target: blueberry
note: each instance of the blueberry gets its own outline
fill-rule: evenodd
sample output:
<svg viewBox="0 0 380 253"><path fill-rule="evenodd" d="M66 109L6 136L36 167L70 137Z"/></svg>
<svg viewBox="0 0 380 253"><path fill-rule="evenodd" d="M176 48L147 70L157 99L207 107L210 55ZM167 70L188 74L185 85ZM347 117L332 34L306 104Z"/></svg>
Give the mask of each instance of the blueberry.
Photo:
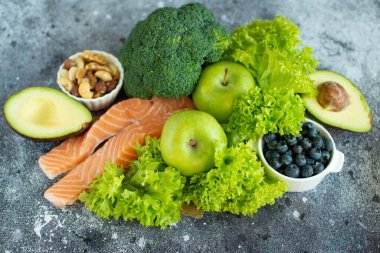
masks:
<svg viewBox="0 0 380 253"><path fill-rule="evenodd" d="M276 139L276 134L274 133L269 133L265 135L264 134L263 139L265 143L269 143L271 141Z"/></svg>
<svg viewBox="0 0 380 253"><path fill-rule="evenodd" d="M305 122L302 127L302 128L306 130L315 129L315 125L313 123L309 122Z"/></svg>
<svg viewBox="0 0 380 253"><path fill-rule="evenodd" d="M303 139L303 136L301 136L303 135L296 137L298 145L299 143L300 145Z"/></svg>
<svg viewBox="0 0 380 253"><path fill-rule="evenodd" d="M283 155L282 155L280 160L283 165L287 165L291 164L293 160L291 155L285 154Z"/></svg>
<svg viewBox="0 0 380 253"><path fill-rule="evenodd" d="M268 148L268 149L272 150L276 150L276 149L278 142L277 140L273 140L271 141L267 144Z"/></svg>
<svg viewBox="0 0 380 253"><path fill-rule="evenodd" d="M306 158L307 162L305 163L308 165L313 165L317 162L315 160L310 158Z"/></svg>
<svg viewBox="0 0 380 253"><path fill-rule="evenodd" d="M310 165L306 165L302 167L301 170L301 177L306 178L311 177L313 174L313 167Z"/></svg>
<svg viewBox="0 0 380 253"><path fill-rule="evenodd" d="M313 138L317 137L319 134L319 133L316 128L311 128L313 129L309 129L307 135L309 136L307 137Z"/></svg>
<svg viewBox="0 0 380 253"><path fill-rule="evenodd" d="M279 159L273 159L269 161L270 166L274 169L277 170L280 168L281 168L281 161L280 163Z"/></svg>
<svg viewBox="0 0 380 253"><path fill-rule="evenodd" d="M308 151L312 146L312 144L308 138L304 138L301 142L301 146L303 147L303 150Z"/></svg>
<svg viewBox="0 0 380 253"><path fill-rule="evenodd" d="M293 147L292 145L292 150L293 154L300 154L304 151L303 150L302 146L298 145L294 145Z"/></svg>
<svg viewBox="0 0 380 253"><path fill-rule="evenodd" d="M320 148L317 148L313 147L315 148L310 149L309 153L309 157L315 160L320 160L322 156L322 153Z"/></svg>
<svg viewBox="0 0 380 253"><path fill-rule="evenodd" d="M312 141L313 148L314 147L321 148L325 145L324 144L322 137L318 136L316 137L314 137Z"/></svg>
<svg viewBox="0 0 380 253"><path fill-rule="evenodd" d="M280 142L277 144L276 151L282 154L288 151L288 147L284 142Z"/></svg>
<svg viewBox="0 0 380 253"><path fill-rule="evenodd" d="M285 154L290 155L288 156L292 156L292 150L290 148Z"/></svg>
<svg viewBox="0 0 380 253"><path fill-rule="evenodd" d="M333 148L333 144L331 139L325 139L325 143L324 146L327 151L331 152Z"/></svg>
<svg viewBox="0 0 380 253"><path fill-rule="evenodd" d="M292 146L296 144L297 144L297 140L296 137L295 137L291 135L286 135L285 138L286 143L290 146Z"/></svg>
<svg viewBox="0 0 380 253"><path fill-rule="evenodd" d="M323 164L319 162L315 162L317 163L313 166L314 174L315 175L321 173L325 168Z"/></svg>
<svg viewBox="0 0 380 253"><path fill-rule="evenodd" d="M306 157L302 154L298 154L295 158L295 164L299 166L300 167L301 167L307 164L307 162Z"/></svg>
<svg viewBox="0 0 380 253"><path fill-rule="evenodd" d="M267 160L278 159L280 158L280 154L277 152L273 150L270 150L265 153L265 157Z"/></svg>
<svg viewBox="0 0 380 253"><path fill-rule="evenodd" d="M286 176L294 178L298 178L300 174L300 170L298 166L294 164L289 164L291 165L286 166L285 171L284 171Z"/></svg>
<svg viewBox="0 0 380 253"><path fill-rule="evenodd" d="M329 151L322 151L321 162L326 165L329 161L330 159L331 154L330 153Z"/></svg>

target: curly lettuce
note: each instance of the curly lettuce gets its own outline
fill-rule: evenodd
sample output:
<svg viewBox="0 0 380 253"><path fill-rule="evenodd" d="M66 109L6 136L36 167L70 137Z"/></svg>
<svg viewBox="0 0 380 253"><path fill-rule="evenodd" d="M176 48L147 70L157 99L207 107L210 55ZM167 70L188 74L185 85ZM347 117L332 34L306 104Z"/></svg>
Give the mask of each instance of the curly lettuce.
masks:
<svg viewBox="0 0 380 253"><path fill-rule="evenodd" d="M287 190L287 186L282 182L269 180L265 175L264 170L251 146L253 143L249 142L245 144L241 143L228 149L226 156L219 157L216 167L207 172L194 175L190 180L184 194L184 201L188 203L192 202L200 209L207 211L222 211L245 215L252 215L261 207L268 204L273 204L277 198L281 197L283 193Z"/></svg>
<svg viewBox="0 0 380 253"><path fill-rule="evenodd" d="M111 217L117 219L121 217L125 220L137 220L142 224L146 226L159 226L163 228L180 220L180 213L182 202L183 189L186 181L177 169L167 166L161 157L159 140L155 138L152 139L147 137L145 146L137 144L136 149L139 158L131 163L129 171L125 174L123 168L109 162L106 163L103 174L96 179L90 186L87 192L83 192L78 198L85 203L88 209L96 213L101 217L108 219Z"/></svg>
<svg viewBox="0 0 380 253"><path fill-rule="evenodd" d="M232 114L229 118L227 123L222 125L229 138L229 144L233 145L243 141L255 140L269 132L278 133L282 135L287 134L298 136L302 128L302 121L304 120L305 112L304 101L299 95L290 90L279 89L275 88L271 90L262 90L256 86L235 99L232 110Z"/></svg>
<svg viewBox="0 0 380 253"><path fill-rule="evenodd" d="M247 25L239 27L232 33L232 41L229 47L224 54L223 59L241 63L251 72L256 81L265 90L276 88L283 89L293 89L295 93L316 93L315 88L309 74L314 72L319 62L313 58L313 49L309 47L305 47L300 50L298 45L302 42L299 38L300 31L298 27L289 20L281 16L276 16L273 21L265 20L256 20Z"/></svg>

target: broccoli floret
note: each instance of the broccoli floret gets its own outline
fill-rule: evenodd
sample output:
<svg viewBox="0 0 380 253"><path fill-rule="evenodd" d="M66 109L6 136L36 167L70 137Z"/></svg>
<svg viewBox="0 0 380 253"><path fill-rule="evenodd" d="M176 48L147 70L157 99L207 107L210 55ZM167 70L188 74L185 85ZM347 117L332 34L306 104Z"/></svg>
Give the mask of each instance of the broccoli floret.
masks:
<svg viewBox="0 0 380 253"><path fill-rule="evenodd" d="M227 47L231 36L217 21L213 13L201 4L197 3L191 3L178 8L167 7L158 9L153 12L144 20L137 24L130 34L120 53L120 57L124 70L124 87L126 94L133 97L148 98L155 96L174 98L191 94L202 71L202 65L218 61Z"/></svg>

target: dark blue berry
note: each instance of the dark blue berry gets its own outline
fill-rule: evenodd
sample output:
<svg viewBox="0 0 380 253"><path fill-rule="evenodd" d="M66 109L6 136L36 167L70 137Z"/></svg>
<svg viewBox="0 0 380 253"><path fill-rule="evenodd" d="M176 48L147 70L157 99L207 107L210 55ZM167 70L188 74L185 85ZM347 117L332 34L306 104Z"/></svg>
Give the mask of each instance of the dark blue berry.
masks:
<svg viewBox="0 0 380 253"><path fill-rule="evenodd" d="M324 146L327 151L331 152L333 148L333 144L331 139L325 139L325 141Z"/></svg>
<svg viewBox="0 0 380 253"><path fill-rule="evenodd" d="M304 138L301 142L301 143L303 150L308 151L312 146L312 144L308 138Z"/></svg>
<svg viewBox="0 0 380 253"><path fill-rule="evenodd" d="M292 150L293 154L300 154L304 151L303 150L302 146L298 145L294 145L293 147L292 145Z"/></svg>
<svg viewBox="0 0 380 253"><path fill-rule="evenodd" d="M278 142L277 140L273 140L271 141L267 144L268 148L268 149L272 150L276 150L276 149Z"/></svg>
<svg viewBox="0 0 380 253"><path fill-rule="evenodd" d="M315 125L311 122L305 122L302 127L302 128L306 130L315 129Z"/></svg>
<svg viewBox="0 0 380 253"><path fill-rule="evenodd" d="M291 164L293 160L291 155L285 154L283 155L282 155L280 160L283 165L287 165Z"/></svg>
<svg viewBox="0 0 380 253"><path fill-rule="evenodd" d="M309 165L313 165L317 162L315 160L310 158L306 158L307 162L306 164Z"/></svg>
<svg viewBox="0 0 380 253"><path fill-rule="evenodd" d="M267 160L278 159L280 158L280 154L277 152L273 150L270 150L265 153L265 157Z"/></svg>
<svg viewBox="0 0 380 253"><path fill-rule="evenodd" d="M315 175L321 173L325 168L323 164L319 162L315 162L317 163L313 166L314 174Z"/></svg>
<svg viewBox="0 0 380 253"><path fill-rule="evenodd" d="M313 138L317 137L319 134L316 128L311 128L313 129L309 129L307 135L308 133L308 137Z"/></svg>
<svg viewBox="0 0 380 253"><path fill-rule="evenodd" d="M277 144L276 151L282 154L287 152L288 151L288 147L284 142L280 142Z"/></svg>
<svg viewBox="0 0 380 253"><path fill-rule="evenodd" d="M311 177L313 175L314 171L312 166L310 165L306 165L302 167L301 170L301 177L306 178Z"/></svg>
<svg viewBox="0 0 380 253"><path fill-rule="evenodd" d="M281 161L280 163L279 159L273 159L269 161L270 166L274 169L277 170L280 168L281 168Z"/></svg>
<svg viewBox="0 0 380 253"><path fill-rule="evenodd" d="M313 139L312 143L313 147L321 148L325 145L324 144L322 137L318 136L314 138Z"/></svg>
<svg viewBox="0 0 380 253"><path fill-rule="evenodd" d="M290 148L285 154L290 155L288 156L292 156L292 150Z"/></svg>
<svg viewBox="0 0 380 253"><path fill-rule="evenodd" d="M322 153L321 162L326 165L329 161L330 159L330 157L331 155L329 151L322 151Z"/></svg>
<svg viewBox="0 0 380 253"><path fill-rule="evenodd" d="M305 156L302 154L298 154L297 156L296 154L295 160L295 164L300 167L304 166L305 164L306 166L307 161Z"/></svg>
<svg viewBox="0 0 380 253"><path fill-rule="evenodd" d="M295 137L291 135L286 135L285 138L286 143L290 146L292 146L296 144L297 144L297 140L296 137Z"/></svg>
<svg viewBox="0 0 380 253"><path fill-rule="evenodd" d="M284 171L286 176L294 178L298 178L300 174L300 170L298 166L294 164L289 164L291 165L286 166L285 171Z"/></svg>
<svg viewBox="0 0 380 253"><path fill-rule="evenodd" d="M263 138L264 142L267 143L268 143L273 140L276 139L276 134L274 133L269 133L263 136Z"/></svg>
<svg viewBox="0 0 380 253"><path fill-rule="evenodd" d="M299 143L300 145L303 139L303 136L301 136L303 135L296 137L298 145Z"/></svg>
<svg viewBox="0 0 380 253"><path fill-rule="evenodd" d="M310 149L309 153L309 157L315 160L320 160L322 156L322 153L320 148L313 148L311 149Z"/></svg>

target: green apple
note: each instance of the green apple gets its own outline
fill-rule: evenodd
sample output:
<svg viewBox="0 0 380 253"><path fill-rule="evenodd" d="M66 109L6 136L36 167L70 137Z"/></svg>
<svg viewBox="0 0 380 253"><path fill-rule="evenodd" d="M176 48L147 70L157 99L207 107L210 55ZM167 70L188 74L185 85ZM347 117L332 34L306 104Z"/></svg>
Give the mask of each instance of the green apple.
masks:
<svg viewBox="0 0 380 253"><path fill-rule="evenodd" d="M161 144L160 144L162 156L166 163L176 168L185 176L191 176L198 173L207 171L215 166L215 154L221 152L225 152L227 145L227 138L225 133L221 126L214 117L204 112L193 110L188 110L175 113L168 120L165 124L161 136Z"/></svg>
<svg viewBox="0 0 380 253"><path fill-rule="evenodd" d="M231 114L234 99L238 96L254 86L255 82L250 72L243 66L237 63L225 61L223 61L207 66L202 72L197 85L192 95L194 103L197 109L208 113L215 117L221 123L226 122Z"/></svg>

